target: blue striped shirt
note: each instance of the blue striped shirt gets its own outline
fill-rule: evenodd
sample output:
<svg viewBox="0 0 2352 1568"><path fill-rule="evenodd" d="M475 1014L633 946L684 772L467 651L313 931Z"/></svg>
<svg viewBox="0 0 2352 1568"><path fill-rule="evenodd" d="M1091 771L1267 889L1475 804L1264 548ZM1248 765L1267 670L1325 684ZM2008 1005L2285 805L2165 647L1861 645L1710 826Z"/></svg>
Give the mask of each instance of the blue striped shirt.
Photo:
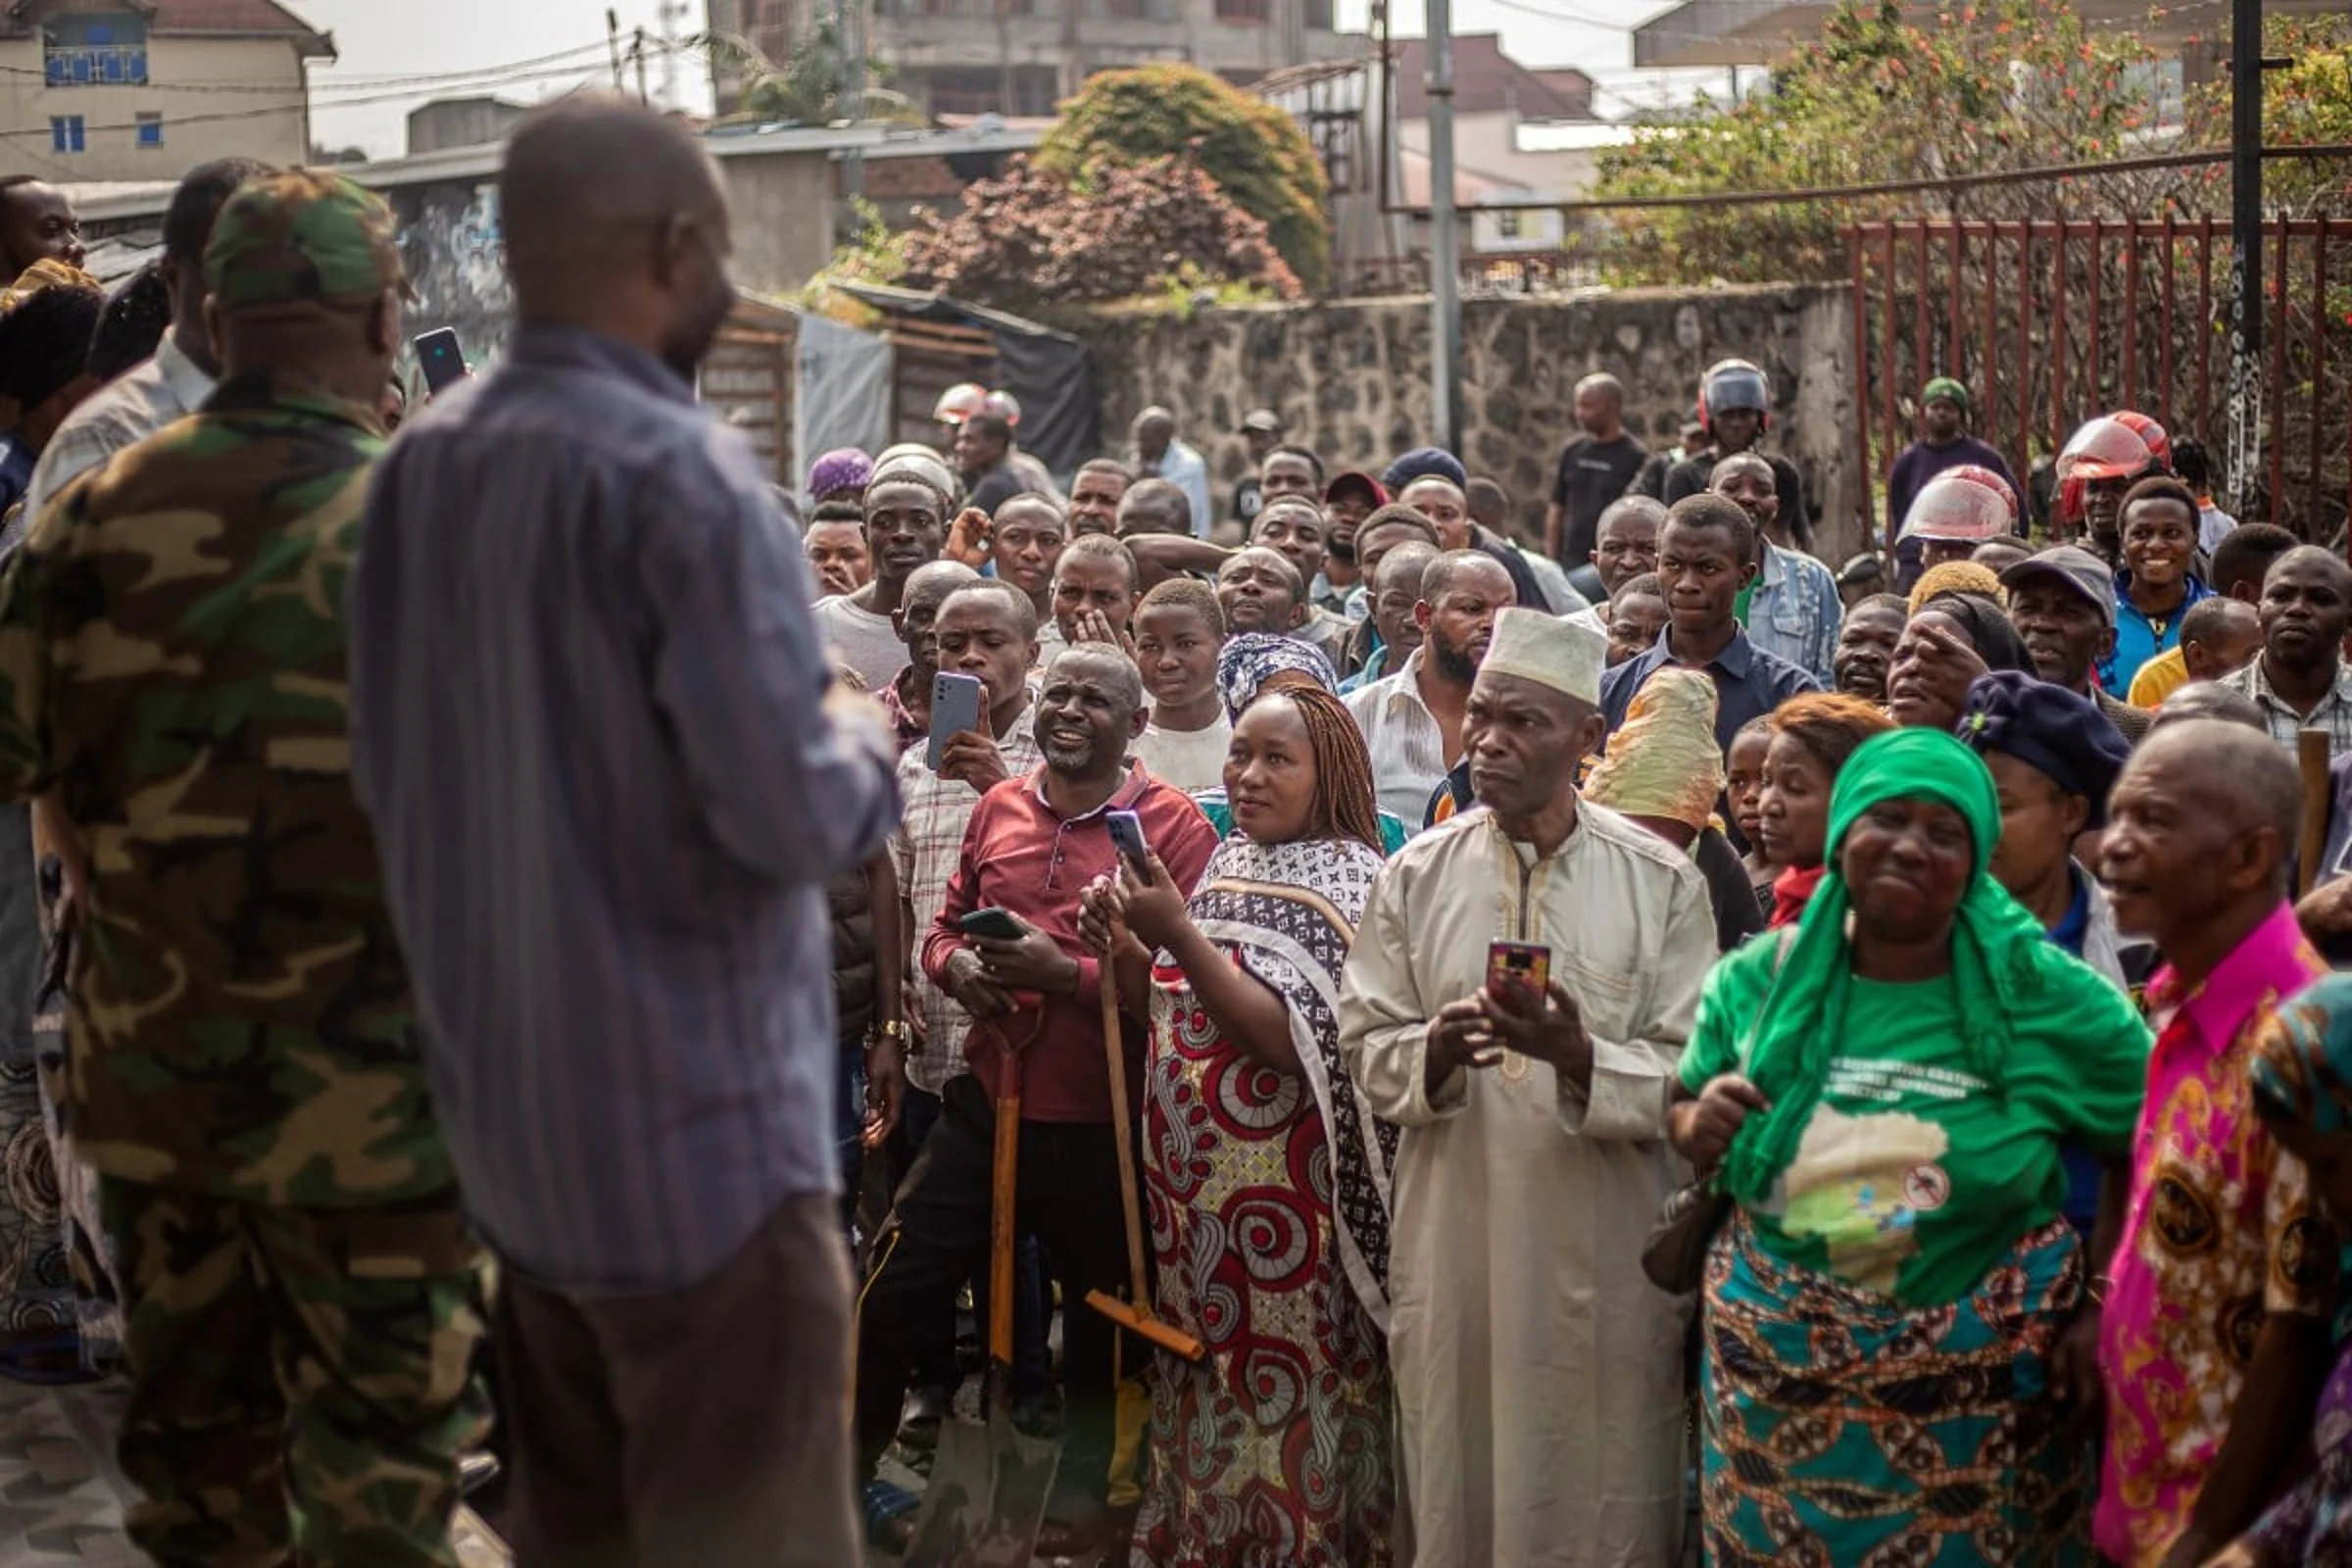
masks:
<svg viewBox="0 0 2352 1568"><path fill-rule="evenodd" d="M881 848L899 808L889 744L824 712L828 674L809 612L811 579L749 449L697 407L687 383L640 350L581 331L525 328L503 367L445 395L404 430L377 471L350 594L357 783L380 838L392 905L419 999L432 1087L471 1215L507 1265L553 1288L585 1294L671 1291L709 1276L789 1197L836 1189L833 1128L838 1072L824 883Z"/></svg>

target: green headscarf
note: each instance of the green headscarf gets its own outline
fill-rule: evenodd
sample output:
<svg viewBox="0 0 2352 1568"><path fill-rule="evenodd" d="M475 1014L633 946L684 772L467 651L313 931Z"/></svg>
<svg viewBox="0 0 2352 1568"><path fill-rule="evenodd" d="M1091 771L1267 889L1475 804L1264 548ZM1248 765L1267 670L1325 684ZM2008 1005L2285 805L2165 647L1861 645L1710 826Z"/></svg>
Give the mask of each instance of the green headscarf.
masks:
<svg viewBox="0 0 2352 1568"><path fill-rule="evenodd" d="M2092 1031L2112 1023L2113 1002L2103 981L2046 941L2042 927L1987 872L2001 825L1995 785L1984 761L1954 736L1935 729L1905 728L1874 736L1857 749L1836 777L1827 835L1829 871L1810 900L1764 1008L1750 1025L1743 1073L1766 1097L1772 1108L1749 1116L1724 1158L1719 1186L1743 1203L1761 1206L1793 1155L1821 1096L1830 1061L1842 1048L1851 964L1847 928L1851 906L1838 862L1843 841L1856 820L1875 807L1893 801L1934 801L1957 810L1972 831L1974 874L1958 906L1951 942L1968 1070L1988 1084L1999 1085L2004 1045L2020 1020L2062 1039L2071 1026Z"/></svg>
<svg viewBox="0 0 2352 1568"><path fill-rule="evenodd" d="M1932 379L1926 384L1922 398L1922 404L1941 399L1952 401L1966 414L1971 410L1971 397L1966 385L1954 377L1940 376Z"/></svg>

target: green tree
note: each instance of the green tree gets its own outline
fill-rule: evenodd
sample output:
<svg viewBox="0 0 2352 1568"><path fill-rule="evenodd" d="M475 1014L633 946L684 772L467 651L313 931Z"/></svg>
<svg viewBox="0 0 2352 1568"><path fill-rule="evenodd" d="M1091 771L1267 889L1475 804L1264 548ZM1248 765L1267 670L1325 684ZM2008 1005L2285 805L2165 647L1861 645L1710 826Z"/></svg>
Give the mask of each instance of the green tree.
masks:
<svg viewBox="0 0 2352 1568"><path fill-rule="evenodd" d="M1102 164L1132 166L1166 157L1193 162L1226 192L1240 209L1263 222L1282 258L1309 293L1320 292L1330 281L1330 243L1327 179L1312 144L1289 115L1192 66L1163 64L1099 74L1088 80L1036 151L1037 166L1082 186Z"/></svg>
<svg viewBox="0 0 2352 1568"><path fill-rule="evenodd" d="M743 80L731 121L760 122L788 122L823 125L843 117L847 55L837 15L824 15L795 40L786 60L778 66L746 40L722 34L704 34L688 41L688 47L702 49L718 67ZM880 60L866 61L865 115L875 119L904 119L910 109L904 96L878 86L888 70Z"/></svg>
<svg viewBox="0 0 2352 1568"><path fill-rule="evenodd" d="M2352 142L2352 19L2340 16L2265 19L2264 56L2290 62L2285 68L2264 72L2264 140L2267 145L2338 145ZM2306 160L2272 159L2264 167L2264 197L2268 207L2297 218L2341 214L2352 191L2352 163L2341 159ZM2193 145L2227 146L2230 138L2230 87L2226 71L2187 95L2188 141ZM2230 212L2230 173L2225 166L2205 171L2199 182L2216 217Z"/></svg>
<svg viewBox="0 0 2352 1568"><path fill-rule="evenodd" d="M1603 152L1593 196L1603 200L1851 185L2117 159L2153 121L2154 57L2131 33L2088 29L2071 9L2026 0L1948 1L1928 14L1890 0L1839 0L1817 44L1777 68L1768 88L1728 109L1705 103L1642 127L1632 145ZM1843 275L1843 224L1888 216L1940 213L1965 219L2148 216L2180 205L2189 182L2161 172L1842 201L1626 212L1620 220L1620 268L1630 280L1790 280Z"/></svg>

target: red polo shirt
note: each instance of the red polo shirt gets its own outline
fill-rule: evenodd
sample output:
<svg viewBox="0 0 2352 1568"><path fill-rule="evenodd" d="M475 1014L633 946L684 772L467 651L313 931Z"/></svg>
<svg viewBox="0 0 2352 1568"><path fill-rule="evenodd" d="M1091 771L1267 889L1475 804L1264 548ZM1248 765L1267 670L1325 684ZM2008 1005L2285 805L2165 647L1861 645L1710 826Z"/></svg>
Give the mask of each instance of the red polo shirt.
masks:
<svg viewBox="0 0 2352 1568"><path fill-rule="evenodd" d="M926 973L938 983L951 956L965 945L957 921L975 908L1000 907L1047 933L1080 964L1076 993L1045 998L1042 1013L1026 1008L973 1024L965 1043L966 1062L992 1099L997 1097L1005 1049L1026 1044L1022 1118L1041 1122L1106 1123L1111 1119L1108 1077L1102 1028L1100 962L1078 936L1079 897L1090 881L1113 869L1117 857L1103 815L1112 808L1137 811L1151 847L1188 895L1196 886L1219 841L1210 823L1187 795L1152 778L1138 764L1125 784L1104 805L1082 816L1064 819L1044 800L1044 769L994 786L975 808L941 910L925 940L920 957ZM1141 1083L1141 1033L1127 1027L1130 1097Z"/></svg>

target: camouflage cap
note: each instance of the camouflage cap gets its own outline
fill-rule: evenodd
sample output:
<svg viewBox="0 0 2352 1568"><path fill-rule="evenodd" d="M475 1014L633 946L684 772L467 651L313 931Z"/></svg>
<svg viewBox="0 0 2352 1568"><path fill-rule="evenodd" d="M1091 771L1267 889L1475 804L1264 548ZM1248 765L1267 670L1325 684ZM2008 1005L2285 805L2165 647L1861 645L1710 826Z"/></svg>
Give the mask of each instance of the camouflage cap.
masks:
<svg viewBox="0 0 2352 1568"><path fill-rule="evenodd" d="M261 176L242 185L221 208L204 256L208 284L221 311L308 304L354 304L372 299L388 289L406 289L391 212L382 200L346 177L325 170L296 169Z"/></svg>

